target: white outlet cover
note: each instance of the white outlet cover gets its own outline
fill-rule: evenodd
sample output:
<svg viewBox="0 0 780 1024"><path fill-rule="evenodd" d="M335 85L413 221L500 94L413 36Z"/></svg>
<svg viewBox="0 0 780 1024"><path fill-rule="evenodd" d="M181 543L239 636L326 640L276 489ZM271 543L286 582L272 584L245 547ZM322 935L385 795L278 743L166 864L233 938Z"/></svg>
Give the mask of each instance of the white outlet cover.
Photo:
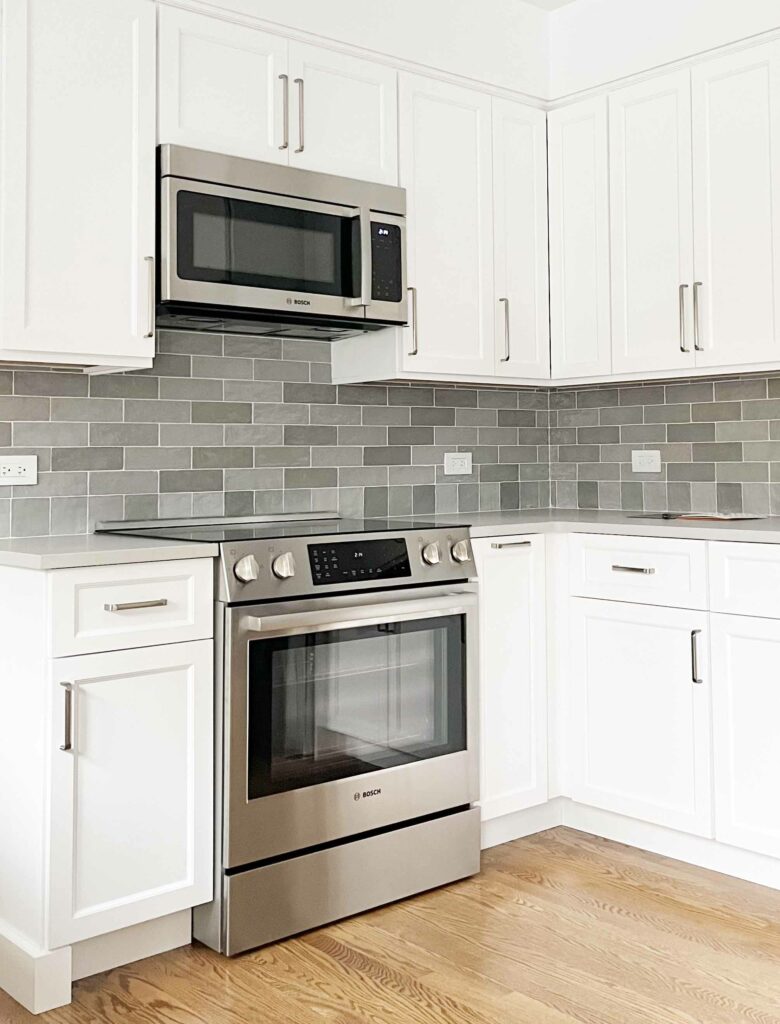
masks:
<svg viewBox="0 0 780 1024"><path fill-rule="evenodd" d="M36 485L38 481L37 456L17 456L0 457L0 486Z"/></svg>
<svg viewBox="0 0 780 1024"><path fill-rule="evenodd" d="M637 450L632 452L632 470L636 473L661 473L661 456L659 450Z"/></svg>
<svg viewBox="0 0 780 1024"><path fill-rule="evenodd" d="M463 476L472 474L472 452L451 452L444 455L444 471L445 475L458 475Z"/></svg>

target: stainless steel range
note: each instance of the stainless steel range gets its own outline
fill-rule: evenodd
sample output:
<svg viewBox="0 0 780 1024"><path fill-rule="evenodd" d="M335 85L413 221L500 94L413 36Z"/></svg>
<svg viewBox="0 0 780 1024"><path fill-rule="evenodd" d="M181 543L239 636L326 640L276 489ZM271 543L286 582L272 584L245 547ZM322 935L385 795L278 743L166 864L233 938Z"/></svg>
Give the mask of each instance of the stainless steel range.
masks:
<svg viewBox="0 0 780 1024"><path fill-rule="evenodd" d="M217 759L216 778L216 873L214 902L195 911L194 937L229 956L479 871L479 828L476 726L477 600L474 565L466 527L442 528L424 522L288 517L273 522L255 519L109 525L113 531L218 543L216 622Z"/></svg>

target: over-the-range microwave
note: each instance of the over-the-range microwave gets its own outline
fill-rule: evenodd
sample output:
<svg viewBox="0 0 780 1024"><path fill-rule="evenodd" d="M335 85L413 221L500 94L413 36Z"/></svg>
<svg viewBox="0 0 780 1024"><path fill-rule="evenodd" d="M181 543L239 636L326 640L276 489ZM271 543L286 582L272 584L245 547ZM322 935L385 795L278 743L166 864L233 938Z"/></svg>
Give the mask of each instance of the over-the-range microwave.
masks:
<svg viewBox="0 0 780 1024"><path fill-rule="evenodd" d="M405 189L165 144L158 149L159 191L157 281L157 326L333 340L407 322L405 243Z"/></svg>

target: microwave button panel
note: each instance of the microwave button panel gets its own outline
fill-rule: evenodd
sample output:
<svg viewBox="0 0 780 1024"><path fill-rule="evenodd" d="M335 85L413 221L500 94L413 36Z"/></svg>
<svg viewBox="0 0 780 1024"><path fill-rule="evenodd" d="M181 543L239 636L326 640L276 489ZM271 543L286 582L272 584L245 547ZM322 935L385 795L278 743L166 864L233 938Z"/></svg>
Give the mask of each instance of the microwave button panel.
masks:
<svg viewBox="0 0 780 1024"><path fill-rule="evenodd" d="M399 225L372 221L371 226L372 270L372 300L399 303L403 298L402 286L402 232Z"/></svg>

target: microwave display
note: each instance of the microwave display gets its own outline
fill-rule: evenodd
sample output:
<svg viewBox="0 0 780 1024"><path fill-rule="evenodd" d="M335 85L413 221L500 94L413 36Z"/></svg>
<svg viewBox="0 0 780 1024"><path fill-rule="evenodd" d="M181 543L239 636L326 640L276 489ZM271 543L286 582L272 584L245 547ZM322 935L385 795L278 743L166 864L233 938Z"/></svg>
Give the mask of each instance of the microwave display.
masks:
<svg viewBox="0 0 780 1024"><path fill-rule="evenodd" d="M400 302L403 294L402 287L402 233L399 225L373 221L371 225L372 271L372 299L377 301Z"/></svg>

